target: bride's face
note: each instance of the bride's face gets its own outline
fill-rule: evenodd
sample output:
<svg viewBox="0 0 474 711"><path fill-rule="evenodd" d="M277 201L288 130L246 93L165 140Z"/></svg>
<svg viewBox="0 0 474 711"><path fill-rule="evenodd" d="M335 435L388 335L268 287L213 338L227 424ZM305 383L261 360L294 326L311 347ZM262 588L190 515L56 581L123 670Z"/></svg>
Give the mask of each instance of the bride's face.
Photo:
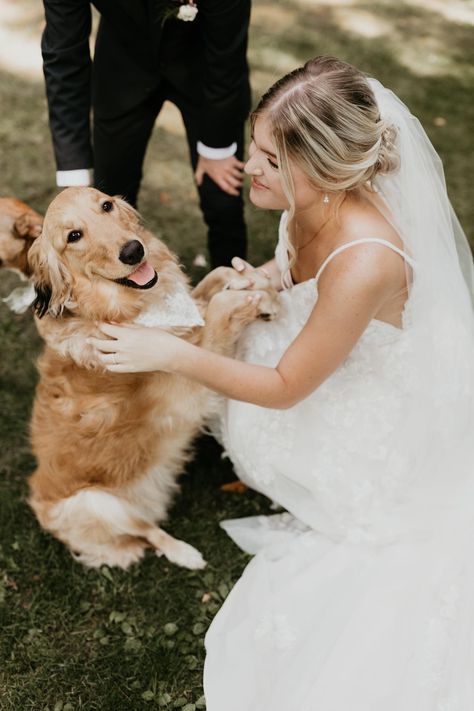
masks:
<svg viewBox="0 0 474 711"><path fill-rule="evenodd" d="M254 123L252 139L249 148L249 159L245 166L245 172L252 177L249 197L252 203L258 207L269 209L281 210L289 208L289 203L282 186L281 175L276 155L276 150L267 120L264 114L258 117ZM295 202L297 211L306 209L314 203L317 191L310 183L305 173L297 164L290 160L290 167L295 193Z"/></svg>

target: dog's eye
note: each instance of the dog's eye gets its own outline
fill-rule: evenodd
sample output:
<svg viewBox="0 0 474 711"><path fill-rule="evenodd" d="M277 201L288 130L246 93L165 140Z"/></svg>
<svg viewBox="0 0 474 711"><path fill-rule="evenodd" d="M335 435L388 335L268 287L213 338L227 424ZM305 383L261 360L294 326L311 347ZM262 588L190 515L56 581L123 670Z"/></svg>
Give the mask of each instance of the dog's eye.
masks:
<svg viewBox="0 0 474 711"><path fill-rule="evenodd" d="M68 243L71 243L76 242L82 238L83 234L84 233L80 230L73 230L68 234L67 239Z"/></svg>
<svg viewBox="0 0 474 711"><path fill-rule="evenodd" d="M112 211L113 209L113 203L110 201L104 201L106 202L102 203L102 207L103 211L108 212Z"/></svg>

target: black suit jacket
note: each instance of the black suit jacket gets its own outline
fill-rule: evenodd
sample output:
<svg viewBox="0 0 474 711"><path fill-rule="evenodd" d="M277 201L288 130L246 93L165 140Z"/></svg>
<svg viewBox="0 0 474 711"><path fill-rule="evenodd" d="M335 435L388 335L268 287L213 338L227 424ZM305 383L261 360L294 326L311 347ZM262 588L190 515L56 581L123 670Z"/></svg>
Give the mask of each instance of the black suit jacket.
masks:
<svg viewBox="0 0 474 711"><path fill-rule="evenodd" d="M163 4L158 0L93 0L94 5L101 15L93 62L90 57L91 0L44 0L46 24L42 39L42 50L51 130L58 171L89 167L93 164L90 134L90 115L91 105L97 116L108 117L118 116L144 100L165 80L184 94L195 110L199 140L211 147L229 146L236 139L238 131L250 108L250 92L246 54L251 0L198 0L198 15L192 23L169 18L162 24L159 14Z"/></svg>

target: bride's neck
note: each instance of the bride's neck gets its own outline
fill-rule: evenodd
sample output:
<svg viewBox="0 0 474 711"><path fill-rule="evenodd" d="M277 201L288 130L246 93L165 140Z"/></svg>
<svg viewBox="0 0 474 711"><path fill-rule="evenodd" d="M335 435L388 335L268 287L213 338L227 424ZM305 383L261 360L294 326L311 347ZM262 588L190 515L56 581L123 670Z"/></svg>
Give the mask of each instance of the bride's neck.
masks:
<svg viewBox="0 0 474 711"><path fill-rule="evenodd" d="M346 193L330 198L329 202L325 203L321 197L314 204L296 211L291 228L291 236L292 242L296 249L301 249L315 239L337 220L342 206L348 200Z"/></svg>

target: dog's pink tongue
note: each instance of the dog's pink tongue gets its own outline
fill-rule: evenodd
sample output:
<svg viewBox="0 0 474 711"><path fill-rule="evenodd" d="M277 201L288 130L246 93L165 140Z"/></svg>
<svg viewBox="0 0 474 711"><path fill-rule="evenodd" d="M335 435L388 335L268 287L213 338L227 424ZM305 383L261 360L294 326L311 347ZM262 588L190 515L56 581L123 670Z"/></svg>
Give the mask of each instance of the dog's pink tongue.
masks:
<svg viewBox="0 0 474 711"><path fill-rule="evenodd" d="M138 269L128 276L128 280L132 281L138 285L142 286L146 284L152 280L155 275L155 271L151 265L147 262L142 263Z"/></svg>

